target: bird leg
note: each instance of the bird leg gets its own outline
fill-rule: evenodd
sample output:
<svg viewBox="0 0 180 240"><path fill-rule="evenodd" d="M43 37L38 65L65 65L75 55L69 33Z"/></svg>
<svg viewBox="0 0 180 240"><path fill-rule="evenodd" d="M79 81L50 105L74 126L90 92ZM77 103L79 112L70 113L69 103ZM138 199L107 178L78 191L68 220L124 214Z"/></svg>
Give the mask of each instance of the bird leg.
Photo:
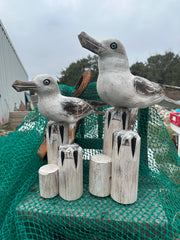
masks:
<svg viewBox="0 0 180 240"><path fill-rule="evenodd" d="M70 124L69 127L69 144L73 144L74 142L76 130L76 124Z"/></svg>
<svg viewBox="0 0 180 240"><path fill-rule="evenodd" d="M48 126L52 126L53 125L57 123L54 121L50 121L52 120L48 121Z"/></svg>
<svg viewBox="0 0 180 240"><path fill-rule="evenodd" d="M129 112L128 126L128 130L133 130L136 119L138 112L138 108L132 108Z"/></svg>

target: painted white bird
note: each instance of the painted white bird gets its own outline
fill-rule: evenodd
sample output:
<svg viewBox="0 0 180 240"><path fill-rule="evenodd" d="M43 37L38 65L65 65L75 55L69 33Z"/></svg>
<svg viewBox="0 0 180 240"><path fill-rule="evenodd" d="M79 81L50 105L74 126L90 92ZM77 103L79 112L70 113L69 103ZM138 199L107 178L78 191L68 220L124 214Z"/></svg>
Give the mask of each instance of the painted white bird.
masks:
<svg viewBox="0 0 180 240"><path fill-rule="evenodd" d="M63 96L60 91L57 83L50 75L46 74L40 74L33 78L33 80L28 82L24 82L17 80L13 83L12 87L19 92L28 90L32 90L38 94L38 109L41 114L46 118L51 121L55 121L56 123L63 122L69 123L69 133L70 143L74 141L75 128L76 122L83 118L92 113L103 114L95 109L92 105L85 101L79 98Z"/></svg>
<svg viewBox="0 0 180 240"><path fill-rule="evenodd" d="M138 76L134 76L130 71L127 54L124 47L120 41L116 39L110 39L99 42L94 39L84 32L78 35L81 45L85 48L91 51L99 56L98 62L99 74L97 81L97 91L102 100L107 103L115 107L130 108L145 108L152 105L156 104L163 105L171 107L180 106L180 87L164 85L155 83L144 78Z"/></svg>

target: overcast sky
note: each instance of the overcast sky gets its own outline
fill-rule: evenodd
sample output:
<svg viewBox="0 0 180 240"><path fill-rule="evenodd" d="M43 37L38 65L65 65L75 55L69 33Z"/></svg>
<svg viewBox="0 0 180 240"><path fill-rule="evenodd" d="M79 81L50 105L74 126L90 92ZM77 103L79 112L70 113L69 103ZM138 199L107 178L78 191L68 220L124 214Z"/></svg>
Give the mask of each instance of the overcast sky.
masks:
<svg viewBox="0 0 180 240"><path fill-rule="evenodd" d="M77 36L81 31L85 31L90 35L98 40L102 40L110 38L118 38L125 46L128 55L130 66L137 61L144 61L150 56L158 53L163 54L169 50L174 52L180 54L180 0L25 0L0 0L0 18L3 23L18 54L30 78L39 73L48 73L56 76L72 62L87 56L90 52L80 46Z"/></svg>

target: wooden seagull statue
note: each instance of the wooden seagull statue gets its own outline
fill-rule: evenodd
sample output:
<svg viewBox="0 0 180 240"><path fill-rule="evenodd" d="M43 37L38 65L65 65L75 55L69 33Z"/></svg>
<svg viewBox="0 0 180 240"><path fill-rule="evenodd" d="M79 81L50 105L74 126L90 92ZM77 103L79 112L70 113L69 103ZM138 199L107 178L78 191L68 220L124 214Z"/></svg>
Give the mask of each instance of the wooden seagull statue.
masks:
<svg viewBox="0 0 180 240"><path fill-rule="evenodd" d="M130 71L127 55L124 47L120 41L116 39L111 39L105 40L101 42L97 41L84 32L78 35L81 45L85 48L91 51L99 56L98 64L99 70L99 75L97 81L97 91L102 100L107 103L115 107L120 108L145 108L152 105L156 104L163 105L169 107L175 107L180 106L180 87L158 84L148 80L142 77L134 76Z"/></svg>
<svg viewBox="0 0 180 240"><path fill-rule="evenodd" d="M69 123L69 141L71 144L74 140L76 122L83 118L92 113L105 114L97 110L90 104L88 102L76 97L67 97L62 95L60 91L57 83L50 75L46 74L42 74L36 76L33 80L28 82L24 82L17 80L13 83L12 87L19 92L28 90L32 90L38 94L38 110L43 116L49 120L55 121L56 123L63 122Z"/></svg>

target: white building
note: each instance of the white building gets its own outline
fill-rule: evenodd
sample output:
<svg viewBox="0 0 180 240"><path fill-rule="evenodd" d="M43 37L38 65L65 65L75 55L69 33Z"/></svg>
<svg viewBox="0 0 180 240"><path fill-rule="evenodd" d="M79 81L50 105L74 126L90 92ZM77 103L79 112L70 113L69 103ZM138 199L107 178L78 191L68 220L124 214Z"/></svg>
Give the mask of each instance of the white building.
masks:
<svg viewBox="0 0 180 240"><path fill-rule="evenodd" d="M18 108L22 100L23 104L25 101L24 93L17 93L12 87L12 83L16 80L28 81L28 76L15 50L5 29L1 21L0 19L0 125L1 125L8 122L9 118L9 112L13 112L15 105L15 103L17 108Z"/></svg>

